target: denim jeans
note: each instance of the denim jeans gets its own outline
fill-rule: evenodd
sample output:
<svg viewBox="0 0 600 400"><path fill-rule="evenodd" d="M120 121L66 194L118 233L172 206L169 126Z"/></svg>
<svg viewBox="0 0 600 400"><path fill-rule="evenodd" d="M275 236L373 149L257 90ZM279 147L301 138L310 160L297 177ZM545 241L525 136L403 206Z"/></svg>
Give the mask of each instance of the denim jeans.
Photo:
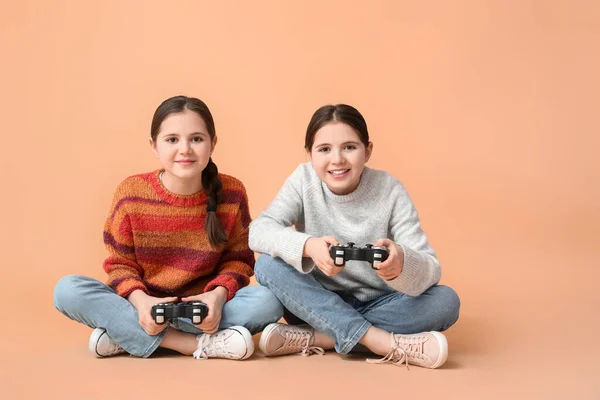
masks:
<svg viewBox="0 0 600 400"><path fill-rule="evenodd" d="M92 278L79 275L69 275L64 277L57 283L54 293L54 304L57 310L72 319L93 328L104 328L112 340L116 342L131 355L148 358L159 346L168 329L174 329L195 334L203 333L187 318L179 318L171 321L171 325L157 335L148 335L139 324L137 310L128 300L116 294L112 288ZM267 288L256 285L244 287L236 292L235 296L224 305L219 330L238 325L244 326L253 334L260 332L270 323L278 321L284 312L281 303Z"/></svg>
<svg viewBox="0 0 600 400"><path fill-rule="evenodd" d="M447 329L458 320L460 301L455 291L447 286L435 285L419 296L409 296L399 292L394 292L366 302L361 302L353 297L342 297L319 284L311 274L303 274L280 259L261 254L255 265L255 277L260 284L270 289L290 312L300 320L296 322L304 321L318 331L327 335L335 340L335 349L338 353L346 354L353 350L365 350L358 342L372 325L392 333L408 334L426 331L442 331Z"/></svg>

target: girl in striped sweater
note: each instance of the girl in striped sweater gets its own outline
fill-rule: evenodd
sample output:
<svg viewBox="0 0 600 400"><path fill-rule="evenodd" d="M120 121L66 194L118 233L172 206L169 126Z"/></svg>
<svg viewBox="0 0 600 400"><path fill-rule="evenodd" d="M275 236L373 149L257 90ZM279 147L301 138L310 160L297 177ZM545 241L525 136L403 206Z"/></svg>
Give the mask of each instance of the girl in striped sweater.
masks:
<svg viewBox="0 0 600 400"><path fill-rule="evenodd" d="M151 127L150 146L162 165L160 170L128 177L118 186L104 229L104 241L109 254L103 265L108 277L106 284L85 276L69 275L59 280L54 293L54 306L68 317L94 328L89 341L89 351L100 357L125 353L148 358L159 346L201 359L212 358L246 359L254 352L251 335L260 332L267 325L280 319L283 313L281 304L269 290L261 286L248 286L254 265L254 255L248 246L248 230L251 219L244 185L233 177L219 173L211 157L217 141L213 119L208 107L199 99L177 96L164 101L155 112ZM152 306L158 303L200 300L208 305L208 316L196 326L187 318L176 318L163 325L157 325L151 315Z"/></svg>

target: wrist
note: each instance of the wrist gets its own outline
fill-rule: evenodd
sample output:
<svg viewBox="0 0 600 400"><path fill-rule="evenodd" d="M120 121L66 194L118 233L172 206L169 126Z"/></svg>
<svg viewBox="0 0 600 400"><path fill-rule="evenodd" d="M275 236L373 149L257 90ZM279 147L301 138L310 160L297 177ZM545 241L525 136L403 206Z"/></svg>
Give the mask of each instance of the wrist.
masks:
<svg viewBox="0 0 600 400"><path fill-rule="evenodd" d="M227 300L228 296L228 289L222 286L218 286L213 289L213 292L217 295L219 300L224 304Z"/></svg>
<svg viewBox="0 0 600 400"><path fill-rule="evenodd" d="M311 244L314 240L316 238L310 237L305 242L303 249L302 256L305 257L311 257L311 252L310 250Z"/></svg>
<svg viewBox="0 0 600 400"><path fill-rule="evenodd" d="M148 297L145 292L139 289L137 289L132 292L131 292L127 298L128 301L137 309L139 304L147 297Z"/></svg>
<svg viewBox="0 0 600 400"><path fill-rule="evenodd" d="M396 245L398 249L400 266L402 271L404 264L405 253L403 248L401 245L397 244Z"/></svg>

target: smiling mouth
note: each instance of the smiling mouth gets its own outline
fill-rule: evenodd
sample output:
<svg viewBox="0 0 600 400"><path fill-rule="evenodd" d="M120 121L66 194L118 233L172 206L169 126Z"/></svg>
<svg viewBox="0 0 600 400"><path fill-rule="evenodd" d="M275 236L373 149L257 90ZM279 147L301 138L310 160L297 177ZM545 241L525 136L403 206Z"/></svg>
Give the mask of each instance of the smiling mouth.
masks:
<svg viewBox="0 0 600 400"><path fill-rule="evenodd" d="M336 170L328 171L329 174L333 176L340 176L345 175L348 171L349 173L349 169L345 169L341 170Z"/></svg>

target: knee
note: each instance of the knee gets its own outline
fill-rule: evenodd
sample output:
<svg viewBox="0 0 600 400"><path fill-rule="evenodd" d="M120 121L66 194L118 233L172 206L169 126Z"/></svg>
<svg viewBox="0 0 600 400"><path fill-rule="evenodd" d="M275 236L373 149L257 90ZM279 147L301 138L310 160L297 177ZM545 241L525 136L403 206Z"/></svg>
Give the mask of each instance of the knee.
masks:
<svg viewBox="0 0 600 400"><path fill-rule="evenodd" d="M275 295L267 288L263 286L255 286L255 293L257 304L261 305L255 309L257 314L255 317L256 321L265 324L275 322L282 318L283 314L283 305Z"/></svg>
<svg viewBox="0 0 600 400"><path fill-rule="evenodd" d="M262 285L266 285L264 278L268 276L272 276L277 263L276 259L266 254L261 254L255 262L254 271L257 282Z"/></svg>
<svg viewBox="0 0 600 400"><path fill-rule="evenodd" d="M75 303L77 297L75 289L74 289L79 281L81 280L81 276L72 274L62 277L57 283L54 290L54 305L57 310L64 312L65 308Z"/></svg>
<svg viewBox="0 0 600 400"><path fill-rule="evenodd" d="M459 316L460 304L460 299L457 293L451 288L447 286L437 286L436 291L436 297L438 297L438 302L439 306L436 308L440 311L439 320L442 326L442 330L446 330L456 322Z"/></svg>

